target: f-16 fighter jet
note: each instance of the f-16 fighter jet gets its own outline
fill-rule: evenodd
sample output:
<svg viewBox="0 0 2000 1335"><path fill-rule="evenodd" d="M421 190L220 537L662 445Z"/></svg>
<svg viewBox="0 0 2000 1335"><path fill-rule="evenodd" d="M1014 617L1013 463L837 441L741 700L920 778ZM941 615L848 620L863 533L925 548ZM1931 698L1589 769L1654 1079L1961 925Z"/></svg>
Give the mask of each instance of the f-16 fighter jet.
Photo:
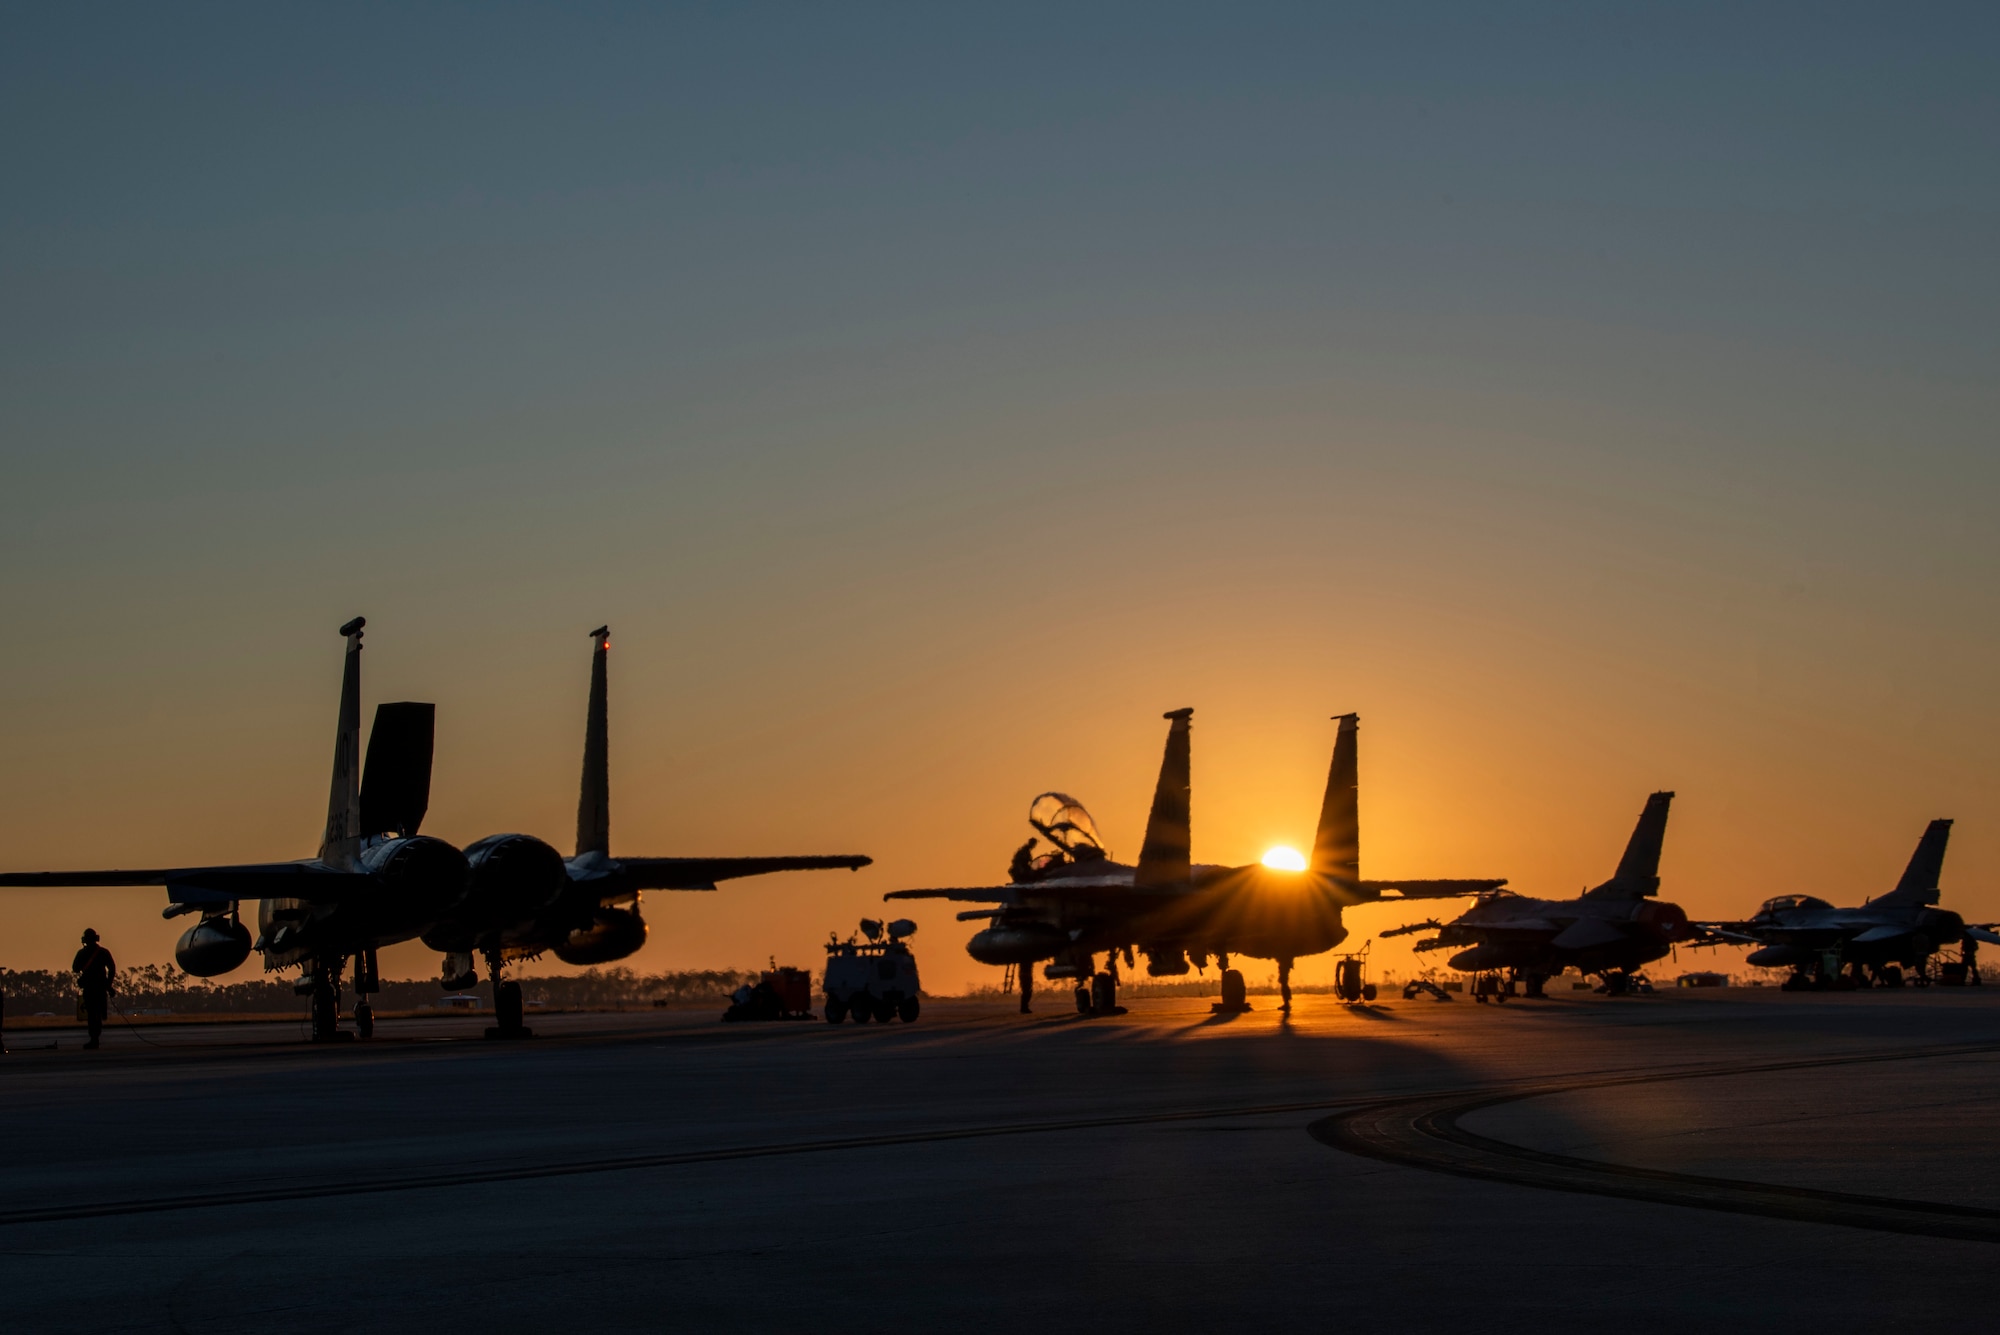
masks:
<svg viewBox="0 0 2000 1335"><path fill-rule="evenodd" d="M363 771L360 747L360 660L364 619L358 616L340 628L346 647L328 816L318 856L293 862L130 870L0 874L0 886L80 886L165 885L169 902L163 916L201 915L177 943L176 958L186 972L205 977L227 973L243 963L253 949L262 953L266 970L302 967L301 989L311 996L311 1033L316 1042L346 1036L338 1025L340 980L349 958L355 962L356 1026L363 1038L373 1033L373 1015L366 997L377 989L375 961L378 948L416 937L462 894L468 879L467 857L447 842L417 834L429 801L435 706L423 702L379 705ZM254 944L238 913L240 901L257 899L259 935Z"/></svg>
<svg viewBox="0 0 2000 1335"><path fill-rule="evenodd" d="M446 953L443 983L450 990L473 983L476 958L484 958L495 989L496 1037L524 1036L520 985L500 977L505 964L551 952L567 964L586 965L616 961L638 951L648 935L639 904L643 890L714 891L719 881L782 871L864 867L872 860L862 855L727 857L611 857L609 843L607 671L610 642L608 626L590 632L594 642L575 856L566 860L546 842L526 834L496 834L467 845L471 874L463 892L422 935L426 945Z"/></svg>
<svg viewBox="0 0 2000 1335"><path fill-rule="evenodd" d="M1959 914L1936 907L1942 895L1938 887L1952 821L1942 818L1929 823L1896 887L1887 894L1853 908L1838 908L1821 899L1799 893L1770 899L1746 922L1708 923L1699 925L1722 939L1760 946L1745 959L1751 966L1790 967L1795 971L1784 987L1798 989L1870 985L1901 986L1905 969L1911 970L1921 984L1930 981L1930 959L1942 949L1958 947L1964 965L1971 966L1979 943L2000 944L1993 924L1967 925ZM1967 967L1967 981L1977 982L1977 970Z"/></svg>
<svg viewBox="0 0 2000 1335"><path fill-rule="evenodd" d="M1334 949L1349 935L1341 917L1346 906L1380 899L1390 890L1408 898L1468 895L1498 888L1505 879L1438 881L1366 881L1359 879L1358 715L1342 715L1311 858L1301 870L1255 864L1237 867L1191 864L1191 708L1164 714L1171 726L1137 865L1111 861L1083 805L1063 793L1043 793L1030 808L1030 823L1053 847L1037 857L1033 838L1017 852L1004 885L901 890L886 899L938 898L998 905L958 915L989 924L968 941L968 954L983 964L1019 967L1021 1012L1030 1011L1034 965L1047 960L1046 978L1075 980L1076 1005L1084 1013L1115 1012L1119 957L1135 968L1134 948L1146 957L1151 976L1181 976L1214 958L1223 972L1225 1001L1241 998L1242 976L1228 966L1231 955L1275 960L1285 1008L1291 1006L1289 975L1296 959Z"/></svg>
<svg viewBox="0 0 2000 1335"><path fill-rule="evenodd" d="M1437 937L1417 943L1417 951L1466 946L1448 961L1450 968L1470 972L1507 971L1513 981L1524 982L1529 996L1540 996L1544 981L1568 968L1601 976L1608 994L1626 991L1634 970L1666 955L1676 943L1701 939L1678 905L1653 899L1659 888L1658 866L1673 792L1656 792L1649 797L1613 878L1572 900L1535 899L1500 890L1485 892L1469 910L1449 923L1417 925L1440 928ZM1403 927L1382 935L1400 935L1415 929Z"/></svg>

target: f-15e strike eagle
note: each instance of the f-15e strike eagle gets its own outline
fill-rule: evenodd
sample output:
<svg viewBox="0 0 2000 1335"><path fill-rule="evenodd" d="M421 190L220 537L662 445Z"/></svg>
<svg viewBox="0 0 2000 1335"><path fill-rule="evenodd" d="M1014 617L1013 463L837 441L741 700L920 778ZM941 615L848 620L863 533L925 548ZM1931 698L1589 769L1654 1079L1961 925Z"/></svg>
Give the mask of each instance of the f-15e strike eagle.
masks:
<svg viewBox="0 0 2000 1335"><path fill-rule="evenodd" d="M502 1036L522 1033L520 988L499 978L504 963L551 951L568 963L600 963L637 952L647 936L638 901L643 889L714 890L718 881L785 870L868 866L867 856L612 859L608 850L607 627L596 630L576 856L566 861L543 841L519 834L490 836L461 851L449 843L417 832L427 810L433 761L434 705L408 702L380 704L362 769L360 734L360 657L365 619L357 617L340 628L346 647L328 816L318 856L291 862L169 868L0 874L0 886L165 885L169 902L164 916L202 915L177 943L176 959L188 973L207 978L231 972L257 950L267 970L301 967L300 991L310 994L313 1040L338 1038L341 977L353 960L356 1028L364 1038L373 1033L373 1014L366 996L379 989L375 956L381 947L420 937L447 954L446 986L470 983L475 953L489 962ZM254 944L238 913L243 900L258 900L259 934Z"/></svg>
<svg viewBox="0 0 2000 1335"><path fill-rule="evenodd" d="M1993 924L1967 924L1959 914L1939 908L1941 874L1952 820L1931 820L1894 890L1854 908L1839 908L1811 895L1793 894L1772 898L1748 921L1698 924L1719 938L1760 947L1745 958L1750 966L1791 967L1794 975L1783 985L1788 989L1902 985L1906 968L1921 982L1929 982L1930 959L1941 950L1957 947L1967 982L1978 982L1973 963L1979 943L2000 944Z"/></svg>
<svg viewBox="0 0 2000 1335"><path fill-rule="evenodd" d="M968 953L982 964L1018 966L1022 1012L1029 1011L1035 964L1045 961L1049 979L1075 979L1078 1010L1099 1013L1115 1010L1119 957L1134 968L1134 949L1145 955L1150 976L1178 976L1215 958L1229 988L1231 955L1275 960L1285 1007L1290 1005L1289 975L1296 959L1332 950L1348 937L1342 910L1397 890L1403 898L1463 896L1500 887L1505 879L1366 881L1359 878L1358 715L1342 714L1310 861L1304 871L1286 871L1259 864L1237 867L1191 864L1191 708L1164 714L1171 724L1138 864L1112 862L1081 804L1061 793L1042 794L1031 807L1030 822L1054 847L1036 859L1033 839L1017 853L1005 885L901 890L885 899L938 898L998 905L959 914L961 920L988 920L967 944Z"/></svg>
<svg viewBox="0 0 2000 1335"><path fill-rule="evenodd" d="M471 983L475 954L486 961L495 991L496 1035L523 1034L520 985L501 980L504 964L551 952L567 964L602 964L632 955L643 945L647 933L639 901L643 890L714 891L719 881L792 870L859 869L873 860L861 855L613 858L609 849L608 692L609 627L592 631L593 651L575 855L565 861L548 843L526 834L495 834L467 846L470 874L465 894L422 935L425 944L446 953L445 986L454 987Z"/></svg>
<svg viewBox="0 0 2000 1335"><path fill-rule="evenodd" d="M1655 900L1659 887L1658 868L1673 792L1655 792L1647 800L1613 878L1571 900L1534 899L1498 889L1483 893L1467 912L1448 923L1426 922L1381 933L1385 937L1436 928L1439 935L1416 944L1417 951L1465 946L1447 962L1451 968L1471 972L1506 971L1512 981L1525 982L1528 996L1541 996L1544 981L1568 968L1602 977L1607 993L1624 993L1635 970L1668 954L1676 943L1699 941L1702 936L1676 904Z"/></svg>

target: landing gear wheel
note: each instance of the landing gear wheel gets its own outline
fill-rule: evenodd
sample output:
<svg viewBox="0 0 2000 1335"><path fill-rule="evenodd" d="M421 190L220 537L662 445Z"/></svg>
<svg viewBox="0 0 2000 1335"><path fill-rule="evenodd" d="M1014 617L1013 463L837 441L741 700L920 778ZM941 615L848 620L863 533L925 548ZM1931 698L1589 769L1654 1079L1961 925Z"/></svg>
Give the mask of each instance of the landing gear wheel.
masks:
<svg viewBox="0 0 2000 1335"><path fill-rule="evenodd" d="M338 1024L338 994L330 984L323 981L314 986L311 996L311 1023L312 1041L317 1042L335 1041L339 1035Z"/></svg>
<svg viewBox="0 0 2000 1335"><path fill-rule="evenodd" d="M851 996L848 1000L848 1007L851 1017L856 1024L867 1024L873 1016L872 998L866 993Z"/></svg>
<svg viewBox="0 0 2000 1335"><path fill-rule="evenodd" d="M829 997L825 1005L824 1014L826 1022L833 1024L840 1024L846 1017L847 1009L844 1003L837 999Z"/></svg>
<svg viewBox="0 0 2000 1335"><path fill-rule="evenodd" d="M1213 1008L1219 1012L1240 1012L1249 1010L1245 981L1239 970L1225 968L1221 975L1221 999Z"/></svg>
<svg viewBox="0 0 2000 1335"><path fill-rule="evenodd" d="M520 983L513 981L506 981L495 984L495 1012L497 1024L486 1029L486 1038L515 1039L531 1037L532 1032L523 1022L524 1005Z"/></svg>
<svg viewBox="0 0 2000 1335"><path fill-rule="evenodd" d="M1074 993L1076 1008L1079 1014L1090 1015L1092 1008L1091 988L1080 983L1075 989Z"/></svg>
<svg viewBox="0 0 2000 1335"><path fill-rule="evenodd" d="M918 1019L920 1011L920 1001L918 997L912 996L903 999L898 1006L898 1013L903 1023L914 1023Z"/></svg>
<svg viewBox="0 0 2000 1335"><path fill-rule="evenodd" d="M354 1007L354 1019L358 1036L362 1039L371 1039L374 1032L374 1017L371 1003L363 1000Z"/></svg>

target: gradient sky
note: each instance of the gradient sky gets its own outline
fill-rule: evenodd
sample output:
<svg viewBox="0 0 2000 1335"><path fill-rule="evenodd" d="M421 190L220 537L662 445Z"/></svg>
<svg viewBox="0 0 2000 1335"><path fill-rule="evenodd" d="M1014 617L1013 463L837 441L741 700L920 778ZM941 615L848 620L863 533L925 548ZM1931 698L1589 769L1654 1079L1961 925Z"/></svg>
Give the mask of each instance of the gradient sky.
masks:
<svg viewBox="0 0 2000 1335"><path fill-rule="evenodd" d="M1646 792L1676 788L1663 892L1697 915L1739 915L1780 891L1853 899L1889 888L1929 817L1956 816L1945 905L2000 919L2000 389L2000 11L1991 6L1147 5L10 7L0 15L0 865L15 870L308 856L323 818L344 619L369 616L365 697L439 702L432 833L460 842L508 828L571 843L591 626L612 624L613 850L636 854L867 851L875 867L652 897L642 969L802 962L895 887L996 879L1043 788L1084 797L1121 854L1135 854L1169 708L1195 705L1195 857L1225 863L1309 840L1338 710L1362 712L1363 874L1506 875L1523 892L1569 893L1609 875ZM3 893L0 965L59 967L87 920L127 962L167 958L176 933L153 890ZM919 959L933 991L986 981L948 907L920 910ZM436 957L403 946L384 971L428 976ZM1357 938L1412 914L1355 912Z"/></svg>

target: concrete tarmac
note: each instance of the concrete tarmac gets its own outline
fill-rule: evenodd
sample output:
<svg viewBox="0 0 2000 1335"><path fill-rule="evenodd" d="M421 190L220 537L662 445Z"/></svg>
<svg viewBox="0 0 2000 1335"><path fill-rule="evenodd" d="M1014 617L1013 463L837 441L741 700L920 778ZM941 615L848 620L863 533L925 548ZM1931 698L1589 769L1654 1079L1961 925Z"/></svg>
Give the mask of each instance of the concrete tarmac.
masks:
<svg viewBox="0 0 2000 1335"><path fill-rule="evenodd" d="M1194 1000L1135 1002L1125 1017L1080 1019L1053 993L1026 1019L1003 1003L931 1002L917 1025L719 1024L709 1012L534 1017L535 1040L486 1043L464 1017L385 1021L374 1041L313 1049L292 1024L109 1031L104 1051L21 1052L0 1060L0 1328L13 1332L758 1330L1291 1329L1361 1322L1397 1330L1760 1330L1986 1320L1996 1243L1950 1233L2000 1228L2000 1166L1991 1144L2000 1079L2000 993L1937 990L1817 996L1738 990L1611 999L1579 994L1502 1006L1393 1000L1351 1009L1324 995L1222 1018ZM1717 1209L1596 1193L1592 1169L1672 1188L1681 1175L1866 1199L1834 1224L1737 1211L1725 1182ZM1397 1098L1529 1094L1457 1116L1455 1131L1402 1126L1413 1156L1401 1162L1344 1151L1323 1134ZM1452 1156L1486 1155L1499 1178ZM1870 1212L1877 1196L1916 1206Z"/></svg>

